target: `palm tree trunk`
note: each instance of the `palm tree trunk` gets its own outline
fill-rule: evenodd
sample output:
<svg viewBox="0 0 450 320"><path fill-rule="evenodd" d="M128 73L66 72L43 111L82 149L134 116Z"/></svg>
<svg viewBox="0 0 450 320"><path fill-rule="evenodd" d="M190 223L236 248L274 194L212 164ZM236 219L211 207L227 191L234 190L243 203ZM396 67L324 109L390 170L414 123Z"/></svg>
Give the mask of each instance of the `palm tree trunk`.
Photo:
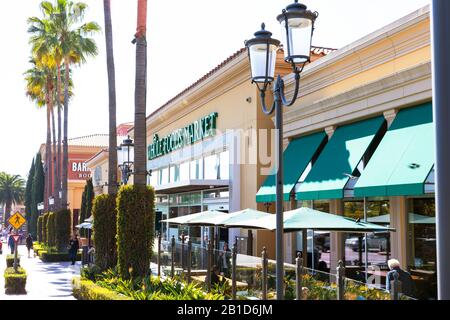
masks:
<svg viewBox="0 0 450 320"><path fill-rule="evenodd" d="M57 180L56 189L58 193L58 208L61 208L61 200L59 197L59 193L61 189L61 179L62 171L61 173L62 168L61 149L62 148L61 141L61 126L62 128L61 117L61 67L62 66L58 65L57 72L57 93L58 99L57 98L58 117L58 140L57 163Z"/></svg>
<svg viewBox="0 0 450 320"><path fill-rule="evenodd" d="M65 59L65 72L64 95L64 128L63 149L63 153L62 176L62 200L61 198L62 203L61 208L66 209L68 205L68 197L67 193L68 189L68 115L69 95L68 91L69 89L70 77L69 68L69 64L67 59Z"/></svg>
<svg viewBox="0 0 450 320"><path fill-rule="evenodd" d="M106 41L107 65L108 78L109 96L109 149L108 172L108 194L112 195L117 193L117 136L116 113L116 99L115 76L114 56L113 49L112 23L111 20L111 4L110 0L104 0L105 33Z"/></svg>
<svg viewBox="0 0 450 320"><path fill-rule="evenodd" d="M146 31L147 9L147 0L138 0L138 21L136 37L136 62L135 107L135 128L134 132L135 136L134 175L134 184L140 186L146 186L147 175L146 164L146 97L147 75L147 52Z"/></svg>
<svg viewBox="0 0 450 320"><path fill-rule="evenodd" d="M6 201L5 202L5 210L4 225L6 226L8 225L8 221L11 215L12 200L8 200Z"/></svg>
<svg viewBox="0 0 450 320"><path fill-rule="evenodd" d="M52 131L53 141L52 145L53 145L52 159L53 163L53 168L52 172L53 178L53 187L52 194L54 198L54 207L57 211L58 208L57 203L57 194L58 196L57 187L57 165L56 138L56 133L55 120L54 109L53 104L50 110L51 112Z"/></svg>
<svg viewBox="0 0 450 320"><path fill-rule="evenodd" d="M52 167L51 136L50 105L49 101L48 103L47 101L47 128L46 151L46 179L45 183L46 187L46 193L45 197L44 202L46 205L45 211L48 211L49 207L49 199L47 199L51 196L52 192L52 183L51 179Z"/></svg>

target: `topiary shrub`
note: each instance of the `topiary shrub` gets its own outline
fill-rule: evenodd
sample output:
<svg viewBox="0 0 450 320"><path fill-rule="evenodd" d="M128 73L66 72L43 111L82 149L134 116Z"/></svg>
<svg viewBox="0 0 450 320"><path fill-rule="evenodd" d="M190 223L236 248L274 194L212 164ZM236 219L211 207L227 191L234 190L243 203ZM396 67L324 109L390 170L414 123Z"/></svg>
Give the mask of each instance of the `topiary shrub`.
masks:
<svg viewBox="0 0 450 320"><path fill-rule="evenodd" d="M25 288L26 284L27 276L26 271L22 268L18 267L17 274L14 269L14 268L7 267L9 268L5 269L4 275L5 281L5 293L8 294L25 294L27 293Z"/></svg>
<svg viewBox="0 0 450 320"><path fill-rule="evenodd" d="M117 233L118 267L119 273L123 279L129 279L130 277L144 277L149 273L154 235L154 219L155 221L154 206L155 196L153 187L144 187L136 185L127 185L120 188L117 198Z"/></svg>
<svg viewBox="0 0 450 320"><path fill-rule="evenodd" d="M42 240L41 242L46 245L48 245L47 236L47 226L49 214L49 211L42 216L42 231L41 229Z"/></svg>
<svg viewBox="0 0 450 320"><path fill-rule="evenodd" d="M116 266L117 262L117 246L116 242L117 222L116 199L116 195L112 195L102 194L104 195L97 196L94 201L92 212L95 222L93 226L93 241L95 249L95 263L102 271Z"/></svg>
<svg viewBox="0 0 450 320"><path fill-rule="evenodd" d="M39 258L40 256L41 261L50 263L55 262L67 262L71 261L70 257L68 253L60 252L49 252L45 250L41 250L39 253ZM77 253L76 261L81 261L81 253Z"/></svg>
<svg viewBox="0 0 450 320"><path fill-rule="evenodd" d="M63 209L55 213L55 243L57 250L61 252L66 251L66 247L68 246L70 238L71 230L71 211L67 209Z"/></svg>
<svg viewBox="0 0 450 320"><path fill-rule="evenodd" d="M37 224L37 240L38 242L42 242L42 228L43 220L43 216L39 216L41 217L38 217Z"/></svg>
<svg viewBox="0 0 450 320"><path fill-rule="evenodd" d="M48 216L47 223L47 235L46 237L47 241L47 245L50 247L54 247L56 244L55 237L56 233L55 226L55 213L51 212L50 212Z"/></svg>
<svg viewBox="0 0 450 320"><path fill-rule="evenodd" d="M13 254L9 254L6 256L6 260L7 266L8 268L13 267L14 261L14 256ZM17 260L18 265L20 266L20 257L18 257Z"/></svg>

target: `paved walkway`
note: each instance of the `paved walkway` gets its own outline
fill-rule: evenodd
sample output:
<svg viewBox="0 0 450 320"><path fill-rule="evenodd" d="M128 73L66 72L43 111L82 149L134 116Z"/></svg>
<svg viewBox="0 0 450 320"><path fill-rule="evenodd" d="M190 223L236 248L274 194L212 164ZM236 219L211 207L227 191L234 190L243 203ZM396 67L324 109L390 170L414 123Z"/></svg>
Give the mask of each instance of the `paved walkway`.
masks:
<svg viewBox="0 0 450 320"><path fill-rule="evenodd" d="M3 245L3 253L0 257L0 300L75 300L72 294L71 279L75 276L79 275L81 263L77 262L75 266L71 266L71 262L49 263L43 263L38 257L27 258L27 251L25 246L19 246L19 254L21 257L21 264L27 272L27 283L26 285L27 295L6 295L4 289L4 280L3 273L6 267L6 254L10 252L5 243Z"/></svg>

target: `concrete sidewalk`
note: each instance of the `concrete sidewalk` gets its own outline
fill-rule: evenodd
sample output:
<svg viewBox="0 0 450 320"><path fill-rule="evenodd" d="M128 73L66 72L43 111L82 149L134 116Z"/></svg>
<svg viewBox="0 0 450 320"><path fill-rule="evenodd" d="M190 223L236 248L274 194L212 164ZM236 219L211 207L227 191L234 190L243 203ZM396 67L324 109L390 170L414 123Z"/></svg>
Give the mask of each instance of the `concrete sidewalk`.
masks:
<svg viewBox="0 0 450 320"><path fill-rule="evenodd" d="M27 254L27 250L25 246L19 246L19 255L21 258L21 266L26 269L27 274L26 295L6 295L4 288L4 280L3 273L6 267L6 256L9 252L9 248L4 243L3 248L3 253L0 257L0 300L75 300L72 294L71 279L80 274L80 270L81 262L77 262L73 267L70 262L50 263L44 263L37 257L28 258Z"/></svg>

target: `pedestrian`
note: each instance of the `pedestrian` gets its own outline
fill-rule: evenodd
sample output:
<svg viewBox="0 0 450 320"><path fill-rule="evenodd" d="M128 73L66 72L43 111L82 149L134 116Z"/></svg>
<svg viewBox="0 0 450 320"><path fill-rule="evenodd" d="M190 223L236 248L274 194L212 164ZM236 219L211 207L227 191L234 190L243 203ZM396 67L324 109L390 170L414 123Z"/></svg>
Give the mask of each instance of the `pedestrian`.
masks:
<svg viewBox="0 0 450 320"><path fill-rule="evenodd" d="M10 246L11 254L14 254L15 247L15 243L14 239L12 235L12 233L10 233L9 235L8 244L9 248Z"/></svg>
<svg viewBox="0 0 450 320"><path fill-rule="evenodd" d="M388 266L390 270L386 276L386 290L390 292L392 291L391 283L394 279L394 273L398 273L399 276L398 279L401 285L401 293L407 296L412 297L414 296L415 286L413 280L411 276L408 272L401 269L399 260L394 259L388 260Z"/></svg>
<svg viewBox="0 0 450 320"><path fill-rule="evenodd" d="M231 251L229 248L227 243L225 243L223 249L219 254L218 264L219 270L225 277L230 277L231 261Z"/></svg>
<svg viewBox="0 0 450 320"><path fill-rule="evenodd" d="M33 240L31 234L29 233L26 239L26 245L28 252L28 258L30 258L30 253L32 248L33 250Z"/></svg>
<svg viewBox="0 0 450 320"><path fill-rule="evenodd" d="M75 235L74 238L71 239L69 245L69 255L72 262L72 265L75 265L75 263L79 247L79 241L77 235Z"/></svg>

